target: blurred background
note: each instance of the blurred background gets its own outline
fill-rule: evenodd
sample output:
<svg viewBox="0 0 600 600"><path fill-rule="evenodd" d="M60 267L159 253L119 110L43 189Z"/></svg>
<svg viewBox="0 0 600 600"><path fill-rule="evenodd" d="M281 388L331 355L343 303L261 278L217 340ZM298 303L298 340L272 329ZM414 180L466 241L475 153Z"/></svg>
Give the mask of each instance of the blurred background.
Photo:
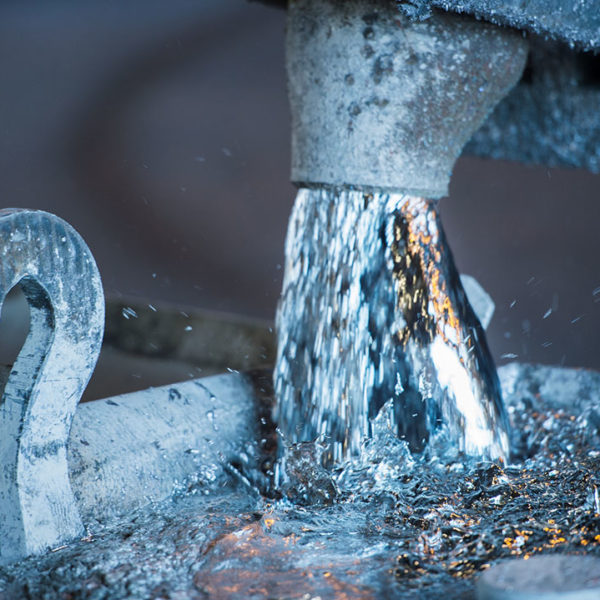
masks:
<svg viewBox="0 0 600 600"><path fill-rule="evenodd" d="M2 206L45 209L69 221L86 240L98 262L107 295L162 306L197 307L272 321L281 285L284 237L295 190L289 182L289 123L284 66L284 11L243 0L52 0L0 0L0 195ZM600 177L585 171L542 167L461 157L452 180L450 198L442 201L442 215L459 270L475 276L496 302L496 312L487 335L498 365L513 360L600 369L600 202ZM11 340L22 340L27 327L25 314L3 311L0 361L11 362Z"/></svg>

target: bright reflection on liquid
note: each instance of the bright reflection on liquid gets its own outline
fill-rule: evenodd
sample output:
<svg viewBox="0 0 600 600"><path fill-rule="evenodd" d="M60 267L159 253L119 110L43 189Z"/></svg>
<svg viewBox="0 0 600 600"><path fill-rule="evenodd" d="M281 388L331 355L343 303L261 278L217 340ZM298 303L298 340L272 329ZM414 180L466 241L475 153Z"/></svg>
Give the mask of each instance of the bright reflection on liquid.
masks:
<svg viewBox="0 0 600 600"><path fill-rule="evenodd" d="M277 422L288 442L309 441L319 438L330 445L323 456L324 463L338 463L359 454L362 442L372 434L372 421L387 402L392 402L394 423L399 437L407 442L413 453L432 449L441 442L467 454L493 459L506 457L509 450L507 421L493 364L482 329L466 299L433 202L400 194L370 193L348 190L300 189L292 215L286 246L286 266L282 296L277 317L279 348L274 380L278 399Z"/></svg>

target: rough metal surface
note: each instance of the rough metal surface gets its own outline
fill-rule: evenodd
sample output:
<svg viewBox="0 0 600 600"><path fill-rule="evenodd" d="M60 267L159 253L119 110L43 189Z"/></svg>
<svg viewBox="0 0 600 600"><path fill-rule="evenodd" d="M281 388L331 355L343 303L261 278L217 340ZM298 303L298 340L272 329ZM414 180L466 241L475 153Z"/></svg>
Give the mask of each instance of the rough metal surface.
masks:
<svg viewBox="0 0 600 600"><path fill-rule="evenodd" d="M424 9L429 5L447 10L467 13L500 25L506 25L546 36L588 49L600 49L600 3L596 0L425 0L408 0L405 4Z"/></svg>
<svg viewBox="0 0 600 600"><path fill-rule="evenodd" d="M600 2L596 0L530 0L526 2L497 0L418 0L398 4L390 1L398 11L417 19L429 18L432 6L475 15L493 23L509 25L538 35L530 35L531 49L529 61L525 76L513 90L503 99L466 146L465 153L486 157L553 166L582 167L594 172L600 172L600 88L600 57L592 53L600 48Z"/></svg>
<svg viewBox="0 0 600 600"><path fill-rule="evenodd" d="M81 534L83 527L69 483L67 467L67 439L77 404L94 368L100 349L104 324L104 301L100 277L92 255L80 236L64 221L48 213L25 210L1 210L0 218L0 302L14 285L20 285L29 303L31 319L29 334L4 387L0 411L0 561L5 562L58 545Z"/></svg>
<svg viewBox="0 0 600 600"><path fill-rule="evenodd" d="M421 19L429 16L433 7L453 12L466 13L499 25L506 25L538 34L587 49L600 48L600 5L598 0L421 0L386 0L390 4L394 4L405 14ZM287 4L289 0L261 0L266 3L282 6Z"/></svg>
<svg viewBox="0 0 600 600"><path fill-rule="evenodd" d="M597 600L600 596L600 558L588 556L547 555L533 557L526 561L521 559L511 560L500 563L483 574L478 583L477 591L479 600Z"/></svg>
<svg viewBox="0 0 600 600"><path fill-rule="evenodd" d="M583 167L593 172L600 172L600 63L600 57L577 53L565 46L545 43L539 40L532 40L526 76L496 108L466 146L465 152L487 157L554 166ZM597 10L600 15L600 5Z"/></svg>
<svg viewBox="0 0 600 600"><path fill-rule="evenodd" d="M245 457L248 463L253 462L252 447L258 435L259 413L253 388L245 376L230 373L80 404L74 418L68 448L68 464L72 487L85 526L92 527L95 522L106 523L135 509L181 494L198 491L223 479L223 466Z"/></svg>
<svg viewBox="0 0 600 600"><path fill-rule="evenodd" d="M401 14L393 3L384 3L373 0L352 0L342 3L331 0L296 0L289 5L286 52L292 119L292 180L300 184L344 185L390 190L433 198L445 196L453 165L463 146L494 106L518 80L524 66L527 52L526 43L518 33L454 15L435 14L425 21L413 22Z"/></svg>

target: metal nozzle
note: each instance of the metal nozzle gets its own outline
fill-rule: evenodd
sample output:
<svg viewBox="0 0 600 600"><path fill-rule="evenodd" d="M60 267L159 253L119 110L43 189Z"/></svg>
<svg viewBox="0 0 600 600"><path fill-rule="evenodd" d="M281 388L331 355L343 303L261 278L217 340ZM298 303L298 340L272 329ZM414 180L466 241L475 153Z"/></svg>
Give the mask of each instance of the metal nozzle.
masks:
<svg viewBox="0 0 600 600"><path fill-rule="evenodd" d="M464 145L496 104L520 78L527 55L527 44L519 32L456 15L436 13L423 22L412 22L401 13L394 2L371 0L293 0L289 5L287 31L287 64L292 120L292 180L300 185L315 184L381 189L433 198L446 196L451 171Z"/></svg>
<svg viewBox="0 0 600 600"><path fill-rule="evenodd" d="M435 440L466 453L494 459L508 455L508 428L495 369L480 326L463 290L434 205L429 199L445 196L452 168L465 142L520 76L527 54L526 42L515 32L454 15L435 14L425 22L411 22L399 12L394 2L371 0L292 0L288 14L287 59L292 120L292 179L301 186L288 231L283 294L278 313L279 349L275 378L279 427L291 443L324 438L331 444L323 462L339 462L359 453L363 440L370 435L371 420L387 405L393 426L414 451L422 451Z"/></svg>

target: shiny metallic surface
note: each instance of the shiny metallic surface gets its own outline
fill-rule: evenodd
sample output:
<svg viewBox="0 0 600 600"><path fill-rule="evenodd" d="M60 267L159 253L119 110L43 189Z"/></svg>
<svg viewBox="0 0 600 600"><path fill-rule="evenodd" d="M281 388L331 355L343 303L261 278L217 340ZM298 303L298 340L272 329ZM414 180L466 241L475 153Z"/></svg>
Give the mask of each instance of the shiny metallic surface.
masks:
<svg viewBox="0 0 600 600"><path fill-rule="evenodd" d="M20 285L28 301L31 316L30 331L3 390L0 413L0 561L6 562L56 546L82 534L83 527L68 478L67 459L67 441L77 404L95 366L100 350L104 326L104 298L99 274L91 253L79 235L66 223L53 215L39 211L10 209L0 211L0 301L15 285Z"/></svg>
<svg viewBox="0 0 600 600"><path fill-rule="evenodd" d="M0 569L0 599L51 600L62 598L106 600L159 598L245 600L249 598L401 599L406 600L475 599L476 576L501 560L554 553L600 555L600 509L595 497L600 483L600 422L596 413L600 396L600 373L514 363L498 370L515 437L522 437L520 447L529 451L507 466L463 459L447 464L421 457L411 459L393 432L380 431L358 463L325 474L329 479L313 480L315 504L299 506L297 497L279 502L261 495L247 485L223 485L222 478L195 488L190 494L133 511L107 526L95 524L82 539ZM309 453L298 447L297 477L303 479L316 470ZM324 493L336 482L340 494L329 504ZM218 444L240 442L229 438L232 429L213 439ZM164 463L154 474L167 480L172 474ZM267 436L271 424L266 420L260 436ZM123 411L126 407L106 406L106 410Z"/></svg>
<svg viewBox="0 0 600 600"><path fill-rule="evenodd" d="M257 462L254 442L258 437L260 413L259 404L250 378L238 373L227 373L83 403L77 408L68 444L68 460L69 474L78 509L85 526L91 530L97 530L136 509L190 493L201 493L224 484L230 478L226 470L228 464L245 457L245 464L252 466Z"/></svg>
<svg viewBox="0 0 600 600"><path fill-rule="evenodd" d="M414 452L449 450L493 459L508 457L508 427L493 363L480 325L470 307L456 271L433 203L429 199L445 196L453 166L467 140L521 76L527 54L527 42L515 32L455 15L434 13L422 22L409 19L395 4L372 1L293 0L289 5L286 50L292 122L292 180L301 186L288 229L283 290L277 318L279 349L274 381L278 398L277 419L286 444L320 439L329 446L322 456L324 464L337 463L360 454L361 445L371 434L371 422L385 405L393 402L392 426Z"/></svg>
<svg viewBox="0 0 600 600"><path fill-rule="evenodd" d="M393 404L393 427L414 452L441 451L451 446L466 454L492 458L506 457L509 451L508 426L494 366L480 325L464 293L433 202L400 194L369 194L356 191L300 189L291 219L286 248L286 267L282 297L277 316L279 346L275 382L278 397L277 422L288 442L309 441L319 438L330 447L324 455L325 463L339 462L359 454L363 440L371 435L371 421L390 400Z"/></svg>

